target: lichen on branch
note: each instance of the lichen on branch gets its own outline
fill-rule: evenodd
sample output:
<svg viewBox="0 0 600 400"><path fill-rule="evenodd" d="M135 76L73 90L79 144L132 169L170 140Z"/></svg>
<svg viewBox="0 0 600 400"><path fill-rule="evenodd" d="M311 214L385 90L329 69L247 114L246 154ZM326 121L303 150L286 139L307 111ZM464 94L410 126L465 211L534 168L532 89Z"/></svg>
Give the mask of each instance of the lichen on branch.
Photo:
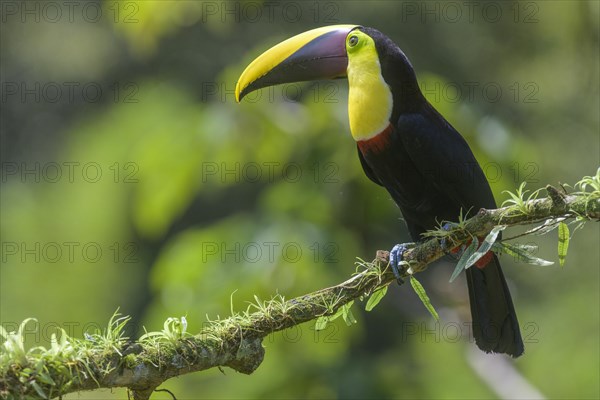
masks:
<svg viewBox="0 0 600 400"><path fill-rule="evenodd" d="M114 314L105 330L86 335L85 339L69 338L64 330L58 335L52 335L50 348L37 347L26 351L23 342L23 329L31 320L24 321L16 332L8 332L0 326L0 336L3 340L0 356L0 398L51 398L78 391L120 387L128 388L136 399L147 399L158 386L172 377L216 367L227 367L248 375L258 368L264 357L263 338L271 333L289 328L302 323L329 316L335 316L342 307L381 291L396 279L388 265L389 252L380 250L372 263L359 262L356 272L345 282L288 300L279 294L266 302L256 298L247 310L225 319L210 321L204 330L194 336L188 332L185 318L169 318L161 331L147 333L133 343L124 337L123 330L128 319ZM576 186L579 190L569 194L551 186L545 187L548 197L538 198L539 190L525 198L524 186L506 202L506 206L491 210L482 209L473 217L454 224L452 230L440 229L429 232L428 239L407 250L402 257L408 266L402 274L407 277L422 271L430 264L445 255L441 237L455 245L467 244L475 236L485 238L495 227L542 223L528 232L550 228L567 220L600 221L600 168L595 176L583 178Z"/></svg>

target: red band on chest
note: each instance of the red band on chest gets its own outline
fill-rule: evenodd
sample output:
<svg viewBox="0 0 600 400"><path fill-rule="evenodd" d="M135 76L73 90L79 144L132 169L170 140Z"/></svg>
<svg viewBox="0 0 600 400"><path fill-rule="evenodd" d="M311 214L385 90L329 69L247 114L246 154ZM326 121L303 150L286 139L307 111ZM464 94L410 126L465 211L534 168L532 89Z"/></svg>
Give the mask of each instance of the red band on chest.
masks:
<svg viewBox="0 0 600 400"><path fill-rule="evenodd" d="M392 131L392 125L388 123L388 125L382 132L371 138L366 140L361 140L357 141L358 147L363 153L366 152L380 153L387 148L390 142L390 138Z"/></svg>

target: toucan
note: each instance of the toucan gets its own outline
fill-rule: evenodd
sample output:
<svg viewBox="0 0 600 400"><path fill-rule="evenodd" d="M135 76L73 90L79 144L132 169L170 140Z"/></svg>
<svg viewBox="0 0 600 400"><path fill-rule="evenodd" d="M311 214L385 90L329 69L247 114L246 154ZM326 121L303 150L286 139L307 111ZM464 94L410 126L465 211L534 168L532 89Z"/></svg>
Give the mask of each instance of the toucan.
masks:
<svg viewBox="0 0 600 400"><path fill-rule="evenodd" d="M464 138L453 127L427 100L420 90L414 69L404 53L393 41L376 29L357 25L333 25L307 31L282 42L263 53L248 65L237 82L235 94L238 102L247 94L261 88L278 84L321 79L348 78L348 110L351 135L357 144L359 160L367 177L375 183L384 187L398 206L414 241L421 241L425 232L438 227L441 221L456 221L460 215L468 216L482 208L495 208L496 204L487 179ZM494 253L488 253L466 271L472 319L472 330L477 346L485 352L504 353L518 358L525 350L511 296L498 259ZM395 245L390 254L390 262L397 276L405 246Z"/></svg>

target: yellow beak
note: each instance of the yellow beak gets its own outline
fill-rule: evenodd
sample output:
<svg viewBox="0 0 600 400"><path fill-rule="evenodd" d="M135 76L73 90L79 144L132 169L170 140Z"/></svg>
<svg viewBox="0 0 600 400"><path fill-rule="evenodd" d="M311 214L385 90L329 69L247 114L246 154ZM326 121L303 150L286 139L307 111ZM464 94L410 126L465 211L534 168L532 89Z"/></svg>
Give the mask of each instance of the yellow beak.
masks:
<svg viewBox="0 0 600 400"><path fill-rule="evenodd" d="M346 76L346 71L348 62L346 48L346 38L349 32L356 28L360 25L334 25L315 29L302 33L284 41L268 50L251 62L241 75L237 83L235 93L237 103L249 93L258 89L278 84L321 79L329 79Z"/></svg>

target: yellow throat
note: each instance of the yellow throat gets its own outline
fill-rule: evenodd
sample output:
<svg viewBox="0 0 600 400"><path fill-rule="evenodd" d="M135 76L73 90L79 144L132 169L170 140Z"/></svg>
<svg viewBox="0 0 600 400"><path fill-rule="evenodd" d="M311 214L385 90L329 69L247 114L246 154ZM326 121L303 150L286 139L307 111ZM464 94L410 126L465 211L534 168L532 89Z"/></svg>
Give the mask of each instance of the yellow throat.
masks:
<svg viewBox="0 0 600 400"><path fill-rule="evenodd" d="M348 55L348 64L347 71L349 86L349 94L348 109L351 134L356 141L367 140L382 132L388 125L392 110L393 99L391 91L388 85L382 77L379 57L373 39L361 31L355 30L350 33L346 40L346 47Z"/></svg>

